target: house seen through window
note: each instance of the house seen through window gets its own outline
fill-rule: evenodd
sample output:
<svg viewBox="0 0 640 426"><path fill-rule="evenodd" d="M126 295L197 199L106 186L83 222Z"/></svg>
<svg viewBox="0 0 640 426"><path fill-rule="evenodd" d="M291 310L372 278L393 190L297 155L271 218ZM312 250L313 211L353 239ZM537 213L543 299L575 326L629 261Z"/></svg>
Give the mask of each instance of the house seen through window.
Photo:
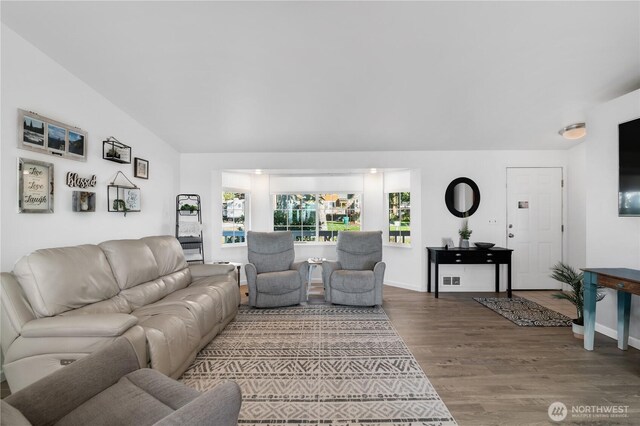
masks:
<svg viewBox="0 0 640 426"><path fill-rule="evenodd" d="M246 210L246 194L238 192L228 192L222 191L222 243L225 244L245 243L245 234L246 228L245 224Z"/></svg>
<svg viewBox="0 0 640 426"><path fill-rule="evenodd" d="M295 241L310 241L327 242L336 241L338 232L342 230L357 231L361 230L361 194L335 193L331 194L323 193L309 193L305 194L276 194L273 198L273 215L274 231L292 231Z"/></svg>
<svg viewBox="0 0 640 426"><path fill-rule="evenodd" d="M389 242L404 244L410 244L411 240L410 233L410 226L411 222L410 217L410 192L395 192L388 194L389 226Z"/></svg>

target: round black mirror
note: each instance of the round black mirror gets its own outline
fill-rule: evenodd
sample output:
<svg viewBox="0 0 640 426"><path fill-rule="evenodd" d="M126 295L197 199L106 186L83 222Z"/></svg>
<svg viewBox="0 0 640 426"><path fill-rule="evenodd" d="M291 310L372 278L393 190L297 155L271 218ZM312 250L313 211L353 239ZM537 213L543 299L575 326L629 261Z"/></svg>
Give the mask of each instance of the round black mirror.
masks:
<svg viewBox="0 0 640 426"><path fill-rule="evenodd" d="M461 177L453 180L446 189L445 198L445 202L448 209L454 216L461 217L468 217L475 213L479 206L480 200L480 192L478 187L474 181L466 177Z"/></svg>

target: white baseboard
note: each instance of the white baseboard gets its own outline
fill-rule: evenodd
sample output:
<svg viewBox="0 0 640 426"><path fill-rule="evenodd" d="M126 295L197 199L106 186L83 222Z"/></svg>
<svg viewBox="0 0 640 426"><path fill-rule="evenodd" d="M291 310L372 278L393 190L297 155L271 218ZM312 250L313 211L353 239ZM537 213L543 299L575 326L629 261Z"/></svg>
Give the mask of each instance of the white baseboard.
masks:
<svg viewBox="0 0 640 426"><path fill-rule="evenodd" d="M384 285L388 285L388 286L400 288L419 292L426 292L426 289L422 289L422 288L416 285L403 283L399 282L385 280Z"/></svg>
<svg viewBox="0 0 640 426"><path fill-rule="evenodd" d="M595 327L595 331L596 331L617 341L617 330L610 328L596 322ZM630 336L628 340L628 345L637 349L640 349L640 339L636 338Z"/></svg>

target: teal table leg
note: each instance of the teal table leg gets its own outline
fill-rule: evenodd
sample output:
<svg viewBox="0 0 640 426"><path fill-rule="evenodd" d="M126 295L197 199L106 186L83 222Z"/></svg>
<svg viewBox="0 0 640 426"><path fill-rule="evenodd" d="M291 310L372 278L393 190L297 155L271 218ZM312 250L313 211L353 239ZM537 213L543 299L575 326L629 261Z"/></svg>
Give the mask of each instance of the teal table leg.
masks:
<svg viewBox="0 0 640 426"><path fill-rule="evenodd" d="M584 314L584 349L588 350L592 350L594 349L596 305L597 283L597 274L589 272L584 272Z"/></svg>
<svg viewBox="0 0 640 426"><path fill-rule="evenodd" d="M620 291L617 292L618 316L618 323L617 327L618 339L618 348L622 350L627 350L628 348L630 314L631 298L631 293Z"/></svg>

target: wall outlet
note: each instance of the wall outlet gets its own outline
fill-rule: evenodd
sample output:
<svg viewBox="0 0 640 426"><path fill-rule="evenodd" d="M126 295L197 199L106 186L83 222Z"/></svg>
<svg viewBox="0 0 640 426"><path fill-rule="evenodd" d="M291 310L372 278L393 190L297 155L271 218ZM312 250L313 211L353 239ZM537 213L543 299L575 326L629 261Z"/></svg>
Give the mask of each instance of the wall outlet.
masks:
<svg viewBox="0 0 640 426"><path fill-rule="evenodd" d="M497 219L489 219L488 223L491 225L497 225Z"/></svg>
<svg viewBox="0 0 640 426"><path fill-rule="evenodd" d="M458 285L459 287L460 283L460 277L452 277L452 285Z"/></svg>
<svg viewBox="0 0 640 426"><path fill-rule="evenodd" d="M450 277L443 277L443 285L451 285L452 283L452 278Z"/></svg>

